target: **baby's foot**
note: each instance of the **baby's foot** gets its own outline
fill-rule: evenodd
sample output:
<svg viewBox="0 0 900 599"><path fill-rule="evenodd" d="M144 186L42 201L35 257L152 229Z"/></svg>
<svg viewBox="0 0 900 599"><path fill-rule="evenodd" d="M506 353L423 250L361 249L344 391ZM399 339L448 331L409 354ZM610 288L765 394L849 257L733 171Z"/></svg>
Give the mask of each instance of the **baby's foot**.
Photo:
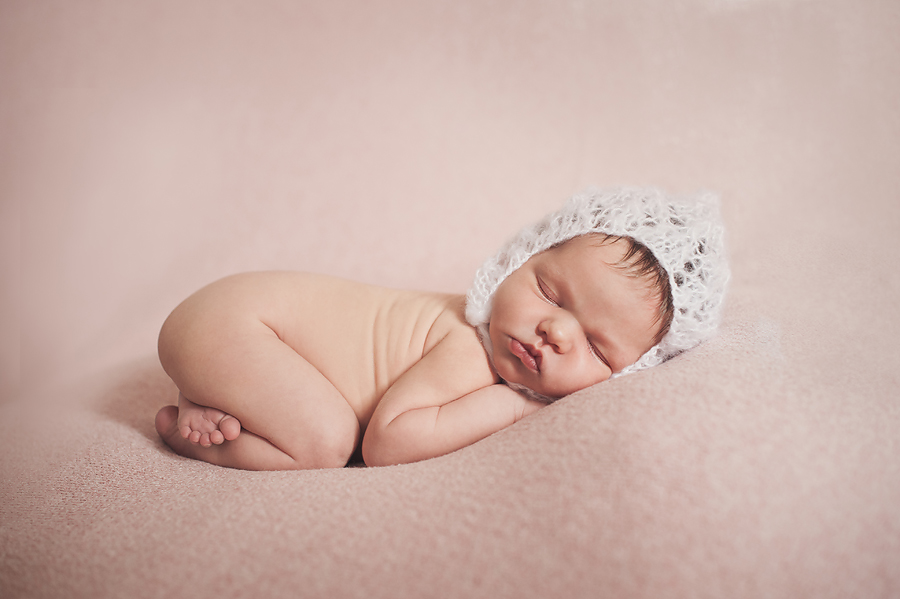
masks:
<svg viewBox="0 0 900 599"><path fill-rule="evenodd" d="M182 437L194 444L198 444L204 447L209 447L222 444L226 440L231 441L237 438L241 431L241 424L236 418L218 409L201 406L190 401L181 394L179 395L177 422L177 429Z"/></svg>
<svg viewBox="0 0 900 599"><path fill-rule="evenodd" d="M177 429L178 410L177 406L171 405L167 405L160 409L156 415L155 424L157 431L163 440L174 450L181 455L186 455L185 450L189 448L193 449L193 445L183 439Z"/></svg>

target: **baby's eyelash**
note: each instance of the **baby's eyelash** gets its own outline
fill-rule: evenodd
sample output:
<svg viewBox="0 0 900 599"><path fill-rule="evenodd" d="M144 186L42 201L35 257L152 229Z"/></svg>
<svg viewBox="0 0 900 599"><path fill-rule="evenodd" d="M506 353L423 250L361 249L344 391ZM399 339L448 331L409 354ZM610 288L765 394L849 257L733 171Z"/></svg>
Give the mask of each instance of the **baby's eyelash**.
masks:
<svg viewBox="0 0 900 599"><path fill-rule="evenodd" d="M537 281L539 289L544 298L550 303L554 305L559 305L550 295L546 289L542 280L538 277Z"/></svg>
<svg viewBox="0 0 900 599"><path fill-rule="evenodd" d="M612 368L610 364L594 345L594 344L588 341L589 350L595 357L601 361L608 367L612 370Z"/></svg>

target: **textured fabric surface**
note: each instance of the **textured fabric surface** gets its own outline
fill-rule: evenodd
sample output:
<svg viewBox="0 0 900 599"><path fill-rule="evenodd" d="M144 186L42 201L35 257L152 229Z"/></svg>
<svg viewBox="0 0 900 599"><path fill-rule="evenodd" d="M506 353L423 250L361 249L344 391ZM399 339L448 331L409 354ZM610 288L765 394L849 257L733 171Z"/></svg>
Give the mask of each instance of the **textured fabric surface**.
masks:
<svg viewBox="0 0 900 599"><path fill-rule="evenodd" d="M0 5L0 493L0 594L4 599L74 597L658 597L886 598L900 595L900 316L900 238L900 15L891 1L716 0L486 3L464 0L429 2L13 1ZM180 458L167 450L153 431L153 414L176 397L155 356L155 337L167 313L188 294L216 278L242 270L305 269L398 287L466 292L480 263L508 238L590 184L656 186L679 193L704 188L720 193L732 273L719 336L666 363L571 395L477 444L438 459L396 467L265 473L230 470Z"/></svg>

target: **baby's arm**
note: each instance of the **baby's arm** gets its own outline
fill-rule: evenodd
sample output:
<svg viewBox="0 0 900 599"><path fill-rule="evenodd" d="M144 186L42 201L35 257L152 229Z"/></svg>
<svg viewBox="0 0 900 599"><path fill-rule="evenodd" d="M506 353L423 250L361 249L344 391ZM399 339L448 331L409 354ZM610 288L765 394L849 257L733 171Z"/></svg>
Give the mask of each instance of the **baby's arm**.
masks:
<svg viewBox="0 0 900 599"><path fill-rule="evenodd" d="M364 461L370 466L413 462L449 453L478 441L510 425L545 405L528 399L497 381L474 330L457 329L451 332L392 386L382 399L367 427L362 447Z"/></svg>

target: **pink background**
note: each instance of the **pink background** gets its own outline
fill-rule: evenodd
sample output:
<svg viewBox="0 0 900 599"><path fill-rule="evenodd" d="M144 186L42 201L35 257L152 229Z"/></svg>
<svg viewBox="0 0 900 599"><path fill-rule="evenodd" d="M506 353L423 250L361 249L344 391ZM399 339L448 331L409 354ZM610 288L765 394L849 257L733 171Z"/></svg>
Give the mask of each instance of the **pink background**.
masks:
<svg viewBox="0 0 900 599"><path fill-rule="evenodd" d="M655 184L674 190L712 189L722 193L735 263L735 296L747 297L741 286L759 275L790 284L797 273L761 268L775 254L795 253L791 266L827 263L828 246L802 257L797 236L841 218L840 244L894 240L897 221L898 143L898 17L888 2L718 1L527 2L489 7L477 2L8 2L0 9L2 200L2 381L6 393L152 352L159 323L178 301L204 283L235 271L279 268L321 271L387 285L464 292L477 265L507 237L587 184ZM805 230L783 230L795 217ZM835 285L816 280L824 294Z"/></svg>
<svg viewBox="0 0 900 599"><path fill-rule="evenodd" d="M15 596L138 596L175 592L196 563L208 574L209 595L254 587L266 596L292 596L298 587L333 596L422 596L430 587L410 574L411 564L441 584L446 597L569 596L889 597L900 593L900 408L900 272L900 10L893 0L657 0L385 1L85 0L79 2L6 0L0 6L0 434L0 594ZM389 286L465 292L478 265L512 234L591 184L654 184L676 192L707 188L721 193L734 275L718 339L666 366L582 392L487 440L450 456L407 467L261 476L182 461L164 450L151 428L154 410L175 398L155 358L156 335L165 316L188 294L218 277L244 270L293 269L323 272ZM48 396L70 406L56 424L31 420L36 437L21 431L28 406ZM173 548L169 532L188 521L197 544ZM216 527L203 520L209 496L216 496Z"/></svg>

